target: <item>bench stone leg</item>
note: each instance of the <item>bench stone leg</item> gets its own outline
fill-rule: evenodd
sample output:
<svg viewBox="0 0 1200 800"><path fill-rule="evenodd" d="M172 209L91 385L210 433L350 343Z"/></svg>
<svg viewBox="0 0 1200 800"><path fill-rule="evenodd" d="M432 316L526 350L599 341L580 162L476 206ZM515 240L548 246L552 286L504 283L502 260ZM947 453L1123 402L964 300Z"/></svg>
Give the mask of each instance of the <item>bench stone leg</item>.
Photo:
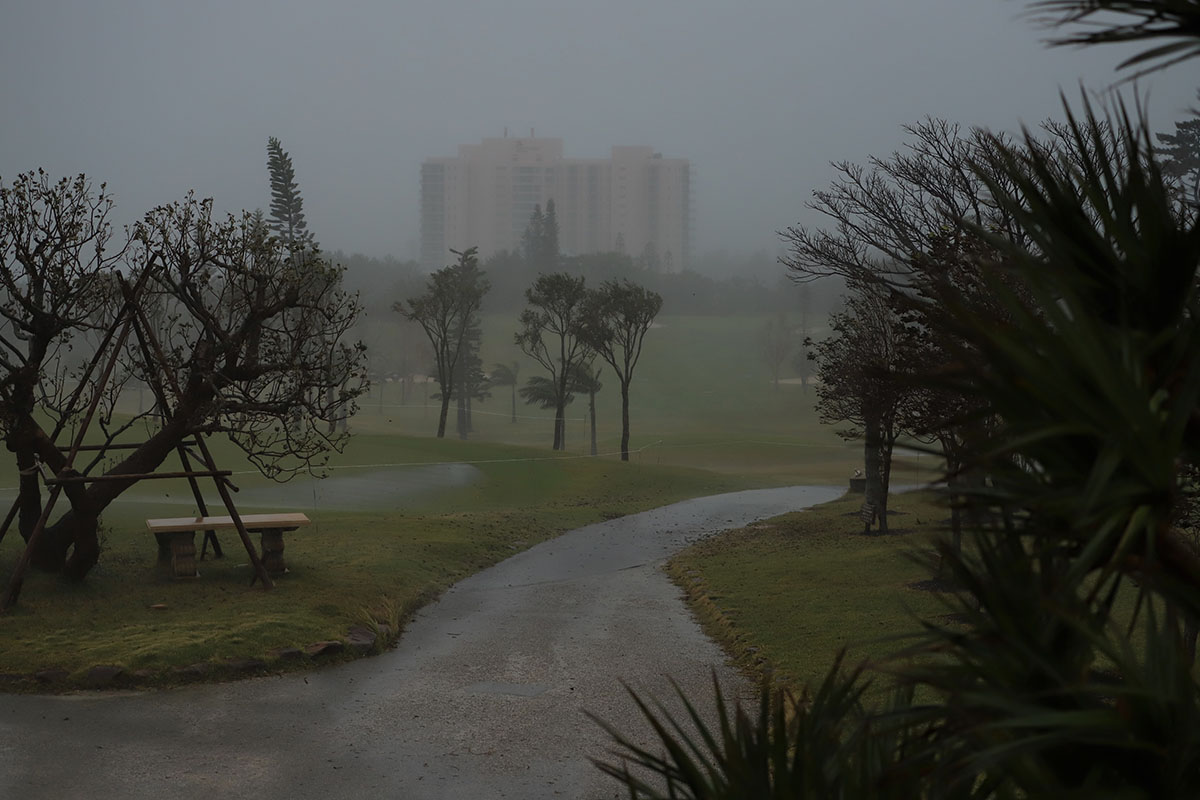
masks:
<svg viewBox="0 0 1200 800"><path fill-rule="evenodd" d="M173 577L178 578L193 578L199 575L196 564L196 552L194 538L194 532L175 532L170 534L170 564Z"/></svg>
<svg viewBox="0 0 1200 800"><path fill-rule="evenodd" d="M157 562L163 570L169 570L172 557L172 534L163 532L155 532L155 536L157 547Z"/></svg>
<svg viewBox="0 0 1200 800"><path fill-rule="evenodd" d="M285 574L287 570L283 555L284 547L283 530L261 530L261 556L264 566L269 574L275 576Z"/></svg>

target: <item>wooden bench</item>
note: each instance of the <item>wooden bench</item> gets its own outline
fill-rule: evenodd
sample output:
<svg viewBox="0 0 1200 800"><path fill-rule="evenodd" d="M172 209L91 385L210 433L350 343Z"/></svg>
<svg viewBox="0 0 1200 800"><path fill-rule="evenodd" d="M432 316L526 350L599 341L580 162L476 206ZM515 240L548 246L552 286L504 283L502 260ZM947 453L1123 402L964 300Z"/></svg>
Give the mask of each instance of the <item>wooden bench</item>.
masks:
<svg viewBox="0 0 1200 800"><path fill-rule="evenodd" d="M198 573L196 566L195 532L236 529L232 516L197 516L193 517L147 519L147 529L156 535L159 543L159 563L170 563L171 574L175 577L196 577ZM283 533L311 523L304 513L242 514L241 520L247 532L261 533L261 557L267 571L274 576L287 572L283 556Z"/></svg>

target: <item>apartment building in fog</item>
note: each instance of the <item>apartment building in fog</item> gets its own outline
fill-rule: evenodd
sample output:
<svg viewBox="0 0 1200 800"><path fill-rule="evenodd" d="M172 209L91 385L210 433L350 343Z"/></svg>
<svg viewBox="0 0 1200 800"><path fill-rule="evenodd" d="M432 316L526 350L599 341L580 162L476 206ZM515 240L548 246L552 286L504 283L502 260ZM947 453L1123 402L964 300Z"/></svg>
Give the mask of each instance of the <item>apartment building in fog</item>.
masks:
<svg viewBox="0 0 1200 800"><path fill-rule="evenodd" d="M688 262L690 233L690 173L687 159L665 158L648 146L614 146L608 159L564 158L562 138L538 138L484 138L480 144L459 146L458 156L426 159L421 168L421 261L430 270L454 261L450 251L478 246L482 260L501 250L517 251L535 206L544 209L553 198L559 227L560 250L567 256L618 250L636 258L652 252L660 269L677 272Z"/></svg>

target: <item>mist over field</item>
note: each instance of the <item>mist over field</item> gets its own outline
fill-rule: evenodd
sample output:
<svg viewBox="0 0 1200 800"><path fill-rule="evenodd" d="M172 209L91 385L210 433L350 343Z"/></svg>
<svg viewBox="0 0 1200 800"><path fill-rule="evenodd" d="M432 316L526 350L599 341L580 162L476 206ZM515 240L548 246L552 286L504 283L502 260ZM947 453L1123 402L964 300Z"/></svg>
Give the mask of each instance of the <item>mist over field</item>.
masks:
<svg viewBox="0 0 1200 800"><path fill-rule="evenodd" d="M457 260L474 272L467 385L460 382L448 437L502 445L627 455L775 483L803 480L841 484L856 466L852 448L814 407L817 355L846 288L839 276L800 285L780 261L795 257L795 231L850 230L822 193L854 173L855 165L878 164L910 154L918 127L944 121L964 140L981 128L1011 135L1066 116L1063 106L1117 94L1133 107L1146 107L1151 130L1165 131L1189 113L1196 89L1186 69L1151 72L1135 81L1116 67L1136 46L1046 47L1043 28L1024 4L1002 0L919 0L899 5L754 1L737 5L619 0L598 6L519 0L513 3L269 2L202 4L50 0L11 4L0 27L0 95L8 112L0 142L0 182L42 169L48 182L82 173L111 200L109 254L125 244L125 227L169 203L195 211L210 197L216 214L261 212L259 221L220 234L235 250L243 235L270 232L289 247L312 246L343 271L318 335L284 332L296 348L337 341L326 366L329 376L290 398L308 410L315 442L351 434L347 453L332 456L339 470L372 464L367 456L437 432L446 374L413 302L431 293L430 272ZM618 369L600 357L538 361L536 344L546 328L526 324L528 292L545 272L565 276L560 289L591 293L627 280L661 302L650 317L624 406ZM490 142L511 150L519 137L528 144L519 171L536 172L543 156L571 166L534 188L469 179L428 182L424 167L467 170L465 156ZM644 204L617 224L617 206L626 202L617 153L642 155L647 175L672 175L678 251L664 251L647 232L670 203ZM484 195L511 191L513 210L473 266L462 252L479 243L464 235L428 238ZM599 186L612 196L581 211L560 195L564 218L553 222L549 202L581 170L612 170ZM149 414L153 387L135 377L117 397L122 414ZM297 451L243 448L267 470ZM272 407L278 423L253 435L288 437L287 414ZM868 237L848 247L866 252L879 245ZM460 204L438 205L455 185ZM188 322L174 330L185 353ZM574 373L586 365L593 392ZM625 232L640 236L626 251Z"/></svg>
<svg viewBox="0 0 1200 800"><path fill-rule="evenodd" d="M1200 0L613 0L609 1L9 0L0 11L0 631L0 798L368 797L1155 797L1200 797L1200 223Z"/></svg>
<svg viewBox="0 0 1200 800"><path fill-rule="evenodd" d="M1046 49L1023 3L1007 0L919 0L896 4L762 0L734 4L676 1L585 4L522 0L507 3L286 2L165 2L50 0L7 3L0 28L0 92L7 114L0 142L0 177L39 167L58 177L83 172L115 193L118 221L129 221L192 190L227 210L266 208L270 198L265 167L266 138L278 136L295 161L310 227L326 250L415 260L419 246L419 170L422 159L454 155L459 146L504 133L562 138L569 158L605 158L614 145L643 145L692 162L695 269L707 272L751 271L767 283L780 245L774 233L788 225L817 221L803 204L833 177L828 162L885 155L901 145L901 126L930 116L1007 131L1060 114L1060 90L1074 100L1081 84L1096 92L1124 77L1113 70L1129 48ZM1158 131L1192 105L1194 88L1186 67L1142 80Z"/></svg>

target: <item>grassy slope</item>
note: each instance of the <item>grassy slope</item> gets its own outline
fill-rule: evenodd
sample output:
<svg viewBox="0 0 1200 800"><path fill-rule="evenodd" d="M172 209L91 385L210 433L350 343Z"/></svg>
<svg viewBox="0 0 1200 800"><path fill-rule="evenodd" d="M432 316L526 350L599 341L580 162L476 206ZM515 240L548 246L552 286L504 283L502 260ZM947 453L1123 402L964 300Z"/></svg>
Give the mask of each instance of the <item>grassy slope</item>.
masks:
<svg viewBox="0 0 1200 800"><path fill-rule="evenodd" d="M161 575L154 566L155 546L143 526L145 516L164 511L158 503L122 503L106 515L105 551L101 562L82 586L68 585L56 576L30 574L17 607L0 618L0 673L27 674L45 668L66 669L77 683L93 665L109 664L156 673L145 680L173 681L172 668L205 661L219 666L225 660L269 657L272 650L343 637L349 627L378 621L395 624L456 580L565 529L700 494L744 488L754 482L692 470L650 467L587 459L545 460L544 453L505 446L390 437L392 448L425 456L478 461L485 477L477 485L424 499L423 508L405 512L333 512L308 509L316 529L286 535L289 572L270 593L249 587L247 559L235 537L223 537L227 558L202 562L200 579L180 582ZM17 557L19 539L15 535L0 546L0 569L7 578ZM384 448L389 442L378 440L364 444Z"/></svg>
<svg viewBox="0 0 1200 800"><path fill-rule="evenodd" d="M932 504L926 495L905 495L894 496L889 508L899 513L889 520L894 532L887 536L864 536L857 514L862 495L850 495L808 511L787 515L702 541L673 559L668 570L688 595L690 604L710 634L721 642L737 663L752 672L770 670L778 677L800 684L821 678L841 648L849 648L849 661L881 657L897 649L892 637L915 629L914 618L942 615L945 609L933 594L908 587L928 577L925 569L904 556L907 551L925 546L945 512Z"/></svg>

